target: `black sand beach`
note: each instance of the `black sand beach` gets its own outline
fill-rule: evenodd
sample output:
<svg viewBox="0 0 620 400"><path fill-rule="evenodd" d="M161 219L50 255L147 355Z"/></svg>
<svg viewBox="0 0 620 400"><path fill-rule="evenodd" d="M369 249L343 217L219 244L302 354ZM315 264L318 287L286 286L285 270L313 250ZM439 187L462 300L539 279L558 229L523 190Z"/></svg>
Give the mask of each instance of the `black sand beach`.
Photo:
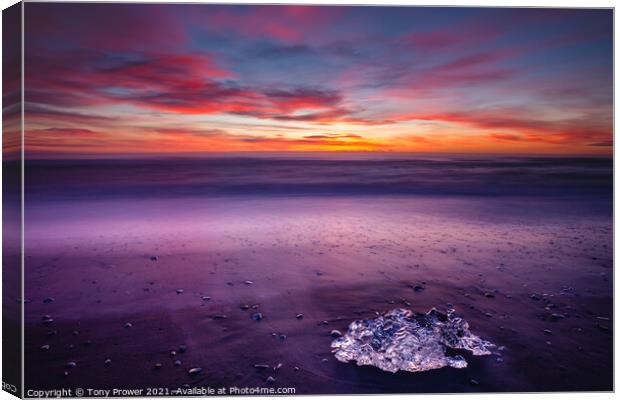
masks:
<svg viewBox="0 0 620 400"><path fill-rule="evenodd" d="M612 390L612 163L610 159L526 158L460 158L308 159L233 158L198 160L97 160L33 161L26 166L26 367L26 388L175 388L187 386L295 388L297 394L346 393ZM339 362L331 354L332 329L345 331L351 320L374 317L376 312L402 307L421 313L450 304L468 321L473 333L504 348L499 355L477 357L463 353L469 365L465 370L448 368L418 373L393 373ZM256 322L250 317L259 311L264 318ZM187 372L196 366L203 370L194 376Z"/></svg>

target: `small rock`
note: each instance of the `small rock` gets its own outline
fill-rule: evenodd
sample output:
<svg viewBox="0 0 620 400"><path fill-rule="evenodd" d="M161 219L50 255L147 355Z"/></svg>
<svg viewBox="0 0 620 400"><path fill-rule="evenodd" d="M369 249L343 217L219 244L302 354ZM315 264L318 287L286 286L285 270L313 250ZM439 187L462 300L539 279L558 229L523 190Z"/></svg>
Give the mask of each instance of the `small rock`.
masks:
<svg viewBox="0 0 620 400"><path fill-rule="evenodd" d="M255 363L254 368L259 369L269 369L270 367L269 365L265 364L256 364Z"/></svg>
<svg viewBox="0 0 620 400"><path fill-rule="evenodd" d="M293 371L298 371L301 369L297 366L296 365L293 369L295 370Z"/></svg>
<svg viewBox="0 0 620 400"><path fill-rule="evenodd" d="M492 293L486 292L488 293L484 293L484 296L488 298L493 298L496 296Z"/></svg>
<svg viewBox="0 0 620 400"><path fill-rule="evenodd" d="M202 373L203 369L198 367L196 367L189 369L188 372L189 375L193 376L200 375L198 374Z"/></svg>
<svg viewBox="0 0 620 400"><path fill-rule="evenodd" d="M420 292L425 290L425 288L423 286L419 285L415 285L413 288L414 291L416 292Z"/></svg>
<svg viewBox="0 0 620 400"><path fill-rule="evenodd" d="M68 368L75 368L77 366L76 362L72 361L68 362L64 365Z"/></svg>
<svg viewBox="0 0 620 400"><path fill-rule="evenodd" d="M112 363L111 359L107 358L109 359L107 359L104 361L104 365L110 365Z"/></svg>
<svg viewBox="0 0 620 400"><path fill-rule="evenodd" d="M49 351L51 348L52 347L48 344L46 344L42 346L41 345L40 350L45 351Z"/></svg>
<svg viewBox="0 0 620 400"><path fill-rule="evenodd" d="M177 289L176 292L177 294L181 294L185 291L182 289Z"/></svg>
<svg viewBox="0 0 620 400"><path fill-rule="evenodd" d="M278 363L273 369L275 371L277 371L282 368L283 364L282 363Z"/></svg>
<svg viewBox="0 0 620 400"><path fill-rule="evenodd" d="M175 357L177 353L176 351L171 351L170 354L171 357Z"/></svg>
<svg viewBox="0 0 620 400"><path fill-rule="evenodd" d="M282 334L279 336L280 340L286 340L287 338L288 337L284 334Z"/></svg>
<svg viewBox="0 0 620 400"><path fill-rule="evenodd" d="M540 299L540 297L536 294L532 294L530 297L531 299L535 301L539 301Z"/></svg>
<svg viewBox="0 0 620 400"><path fill-rule="evenodd" d="M203 301L207 301L211 300L211 297L209 296L203 296L202 299Z"/></svg>
<svg viewBox="0 0 620 400"><path fill-rule="evenodd" d="M276 382L276 379L274 377L270 376L266 379L267 384L268 383L272 383Z"/></svg>
<svg viewBox="0 0 620 400"><path fill-rule="evenodd" d="M187 350L187 346L185 345L180 345L178 348L178 352L181 353L185 353Z"/></svg>
<svg viewBox="0 0 620 400"><path fill-rule="evenodd" d="M213 315L210 317L214 320L222 320L227 318L228 317L224 314L215 314L217 315Z"/></svg>
<svg viewBox="0 0 620 400"><path fill-rule="evenodd" d="M478 381L475 379L471 379L470 382L471 384L476 386L479 385L479 381Z"/></svg>
<svg viewBox="0 0 620 400"><path fill-rule="evenodd" d="M255 284L253 283L255 282L248 280L244 281L244 284L249 285Z"/></svg>
<svg viewBox="0 0 620 400"><path fill-rule="evenodd" d="M332 330L330 333L331 337L336 338L341 337L342 335L342 333L338 330Z"/></svg>
<svg viewBox="0 0 620 400"><path fill-rule="evenodd" d="M552 313L554 314L551 314L549 318L550 318L551 321L558 321L562 319L564 319L564 315L556 313Z"/></svg>
<svg viewBox="0 0 620 400"><path fill-rule="evenodd" d="M51 331L50 330L47 334L47 336L56 336L58 332L55 330Z"/></svg>
<svg viewBox="0 0 620 400"><path fill-rule="evenodd" d="M321 362L326 363L328 362L328 359L327 358L323 358L321 361Z"/></svg>
<svg viewBox="0 0 620 400"><path fill-rule="evenodd" d="M181 360L176 360L174 363L175 366L179 366L183 364L182 363Z"/></svg>
<svg viewBox="0 0 620 400"><path fill-rule="evenodd" d="M548 329L545 329L543 332L546 334L551 335L552 333L552 331Z"/></svg>
<svg viewBox="0 0 620 400"><path fill-rule="evenodd" d="M154 365L154 369L160 369L162 368L162 364L161 363L157 363L155 364Z"/></svg>
<svg viewBox="0 0 620 400"><path fill-rule="evenodd" d="M254 321L259 321L263 319L264 318L262 314L262 313L259 312L257 313L252 314L251 319L256 320Z"/></svg>
<svg viewBox="0 0 620 400"><path fill-rule="evenodd" d="M127 322L124 326L124 328L128 329L133 327L133 324L131 322Z"/></svg>
<svg viewBox="0 0 620 400"><path fill-rule="evenodd" d="M300 313L296 315L297 320L298 319L302 319L303 318L303 314Z"/></svg>
<svg viewBox="0 0 620 400"><path fill-rule="evenodd" d="M600 331L607 332L609 331L609 327L608 326L599 324L598 326L597 324L597 326Z"/></svg>
<svg viewBox="0 0 620 400"><path fill-rule="evenodd" d="M159 257L157 256L151 256L150 259L152 261L158 261Z"/></svg>
<svg viewBox="0 0 620 400"><path fill-rule="evenodd" d="M79 331L75 330L73 331L72 332L72 336L77 336L79 335Z"/></svg>
<svg viewBox="0 0 620 400"><path fill-rule="evenodd" d="M51 297L47 297L43 299L43 303L49 304L50 303L54 302L55 300L55 299Z"/></svg>
<svg viewBox="0 0 620 400"><path fill-rule="evenodd" d="M239 307L241 308L239 309L246 311L244 310L249 310L250 308L250 306L248 305L243 305Z"/></svg>

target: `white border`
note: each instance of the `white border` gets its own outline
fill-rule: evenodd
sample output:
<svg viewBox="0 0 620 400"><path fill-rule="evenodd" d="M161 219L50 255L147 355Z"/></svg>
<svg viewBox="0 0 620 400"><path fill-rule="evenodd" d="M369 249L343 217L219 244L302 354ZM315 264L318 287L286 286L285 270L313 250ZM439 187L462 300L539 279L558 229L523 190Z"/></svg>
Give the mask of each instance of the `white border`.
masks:
<svg viewBox="0 0 620 400"><path fill-rule="evenodd" d="M570 8L615 8L615 1L603 0L578 1L574 0L541 0L535 1L495 0L478 0L472 3L456 0L393 1L385 0L364 1L346 0L278 1L245 0L236 2L227 0L211 1L140 0L134 0L135 3L173 3L258 4L304 4L331 5L335 4L346 5L368 5L433 6L494 7L547 7ZM570 392L570 393L534 393L501 394L493 393L457 394L471 398L486 398L495 397L515 399L530 399L534 397L548 399L563 399L573 400L585 397L589 399L605 399L614 397L613 393ZM375 395L376 399L385 399L396 396L403 398L414 398L423 400L432 399L445 399L452 398L457 395L423 395L411 394L409 395ZM22 101L22 202L22 221L21 244L24 249L24 211L23 175L24 159L24 110ZM616 326L614 313L614 368L618 359L615 350L615 343L619 336ZM620 239L614 236L614 269L620 243ZM343 396L326 395L324 396L300 396L304 398L331 399ZM0 0L0 4L3 10L16 2L12 0ZM615 84L615 78L618 67L614 59L614 100L618 94L618 89ZM7 400L16 398L5 392L0 390L0 400ZM618 179L614 173L614 200L617 199ZM22 252L22 294L24 290L24 252ZM22 39L22 98L24 89L23 74L24 52ZM616 276L614 272L614 310L616 310L617 297L615 291ZM618 34L614 28L614 56L618 40ZM617 369L614 369L614 388L617 382ZM299 396L281 396L277 398L292 399ZM362 399L369 396L351 396L345 397ZM24 366L22 361L22 391L24 386L23 378ZM23 11L22 5L22 37L24 28ZM24 344L23 327L22 323L22 353ZM123 3L128 1L113 0L104 2L114 2ZM22 301L21 312L24 321L24 306ZM266 400L274 397L261 397L252 397ZM614 117L614 138L617 125ZM616 224L616 216L614 212L614 232ZM614 172L616 167L614 146ZM81 2L69 0L61 2ZM614 116L616 112L616 104L614 104ZM0 341L0 353L3 348ZM38 0L31 0L28 2L38 2ZM0 174L0 185L3 179ZM3 253L0 247L0 258ZM0 207L0 217L3 212ZM0 20L0 34L1 32L1 18Z"/></svg>

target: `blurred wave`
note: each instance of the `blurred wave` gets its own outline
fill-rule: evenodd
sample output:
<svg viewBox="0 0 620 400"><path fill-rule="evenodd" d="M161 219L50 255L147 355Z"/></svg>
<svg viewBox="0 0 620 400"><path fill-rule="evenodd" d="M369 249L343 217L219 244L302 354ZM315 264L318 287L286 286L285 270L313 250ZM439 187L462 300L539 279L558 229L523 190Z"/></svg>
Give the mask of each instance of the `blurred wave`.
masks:
<svg viewBox="0 0 620 400"><path fill-rule="evenodd" d="M355 158L263 157L230 157L194 159L174 159L168 158L148 159L28 160L25 171L26 201L115 197L157 197L241 195L258 196L302 195L306 196L353 195L402 195L553 196L602 196L611 199L613 195L613 160L609 158L498 157L451 157Z"/></svg>

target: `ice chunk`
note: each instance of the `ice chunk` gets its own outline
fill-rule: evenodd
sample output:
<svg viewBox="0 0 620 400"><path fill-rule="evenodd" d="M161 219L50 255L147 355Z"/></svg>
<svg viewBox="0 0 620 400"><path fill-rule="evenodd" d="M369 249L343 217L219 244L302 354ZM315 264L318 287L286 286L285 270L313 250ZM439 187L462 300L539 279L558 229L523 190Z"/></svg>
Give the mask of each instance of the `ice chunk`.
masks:
<svg viewBox="0 0 620 400"><path fill-rule="evenodd" d="M341 362L357 361L357 365L371 365L390 372L402 370L414 372L436 369L448 366L456 368L467 368L467 361L460 355L450 356L446 355L447 348L468 350L475 355L490 355L497 346L470 333L468 323L451 308L444 313L433 308L427 314L416 314L406 309L394 309L374 319L358 320L351 323L346 334L332 342L331 346L335 356Z"/></svg>

